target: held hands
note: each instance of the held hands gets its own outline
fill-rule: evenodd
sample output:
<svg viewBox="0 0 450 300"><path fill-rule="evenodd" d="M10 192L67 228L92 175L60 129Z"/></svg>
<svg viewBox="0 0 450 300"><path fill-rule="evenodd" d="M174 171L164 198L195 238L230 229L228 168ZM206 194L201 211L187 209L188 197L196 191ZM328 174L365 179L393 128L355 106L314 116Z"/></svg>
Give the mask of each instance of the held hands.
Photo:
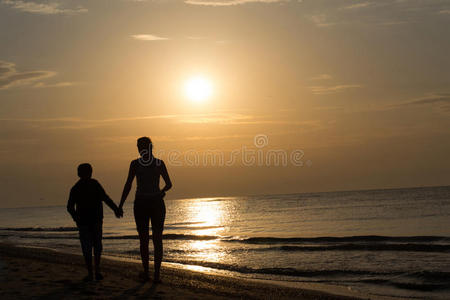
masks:
<svg viewBox="0 0 450 300"><path fill-rule="evenodd" d="M73 220L75 223L78 229L80 227L79 222L79 217L77 216L73 216Z"/></svg>
<svg viewBox="0 0 450 300"><path fill-rule="evenodd" d="M123 217L123 209L119 206L120 207L116 207L116 209L114 211L116 217L119 218Z"/></svg>
<svg viewBox="0 0 450 300"><path fill-rule="evenodd" d="M117 205L114 209L115 216L118 218L122 218L124 213L123 210L123 208L119 205L118 207ZM166 195L165 191L163 190L160 191L160 196L163 197Z"/></svg>

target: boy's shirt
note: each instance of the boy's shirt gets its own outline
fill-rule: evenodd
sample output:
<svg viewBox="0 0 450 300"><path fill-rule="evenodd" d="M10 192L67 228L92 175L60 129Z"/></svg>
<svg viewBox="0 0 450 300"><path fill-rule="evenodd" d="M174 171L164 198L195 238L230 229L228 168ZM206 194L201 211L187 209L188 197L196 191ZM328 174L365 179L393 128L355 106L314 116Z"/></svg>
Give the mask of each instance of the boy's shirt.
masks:
<svg viewBox="0 0 450 300"><path fill-rule="evenodd" d="M97 180L90 178L92 179L81 179L72 187L67 205L67 209L79 226L80 225L87 225L102 222L103 218L103 209L102 200L111 207L115 207L114 203L106 193Z"/></svg>

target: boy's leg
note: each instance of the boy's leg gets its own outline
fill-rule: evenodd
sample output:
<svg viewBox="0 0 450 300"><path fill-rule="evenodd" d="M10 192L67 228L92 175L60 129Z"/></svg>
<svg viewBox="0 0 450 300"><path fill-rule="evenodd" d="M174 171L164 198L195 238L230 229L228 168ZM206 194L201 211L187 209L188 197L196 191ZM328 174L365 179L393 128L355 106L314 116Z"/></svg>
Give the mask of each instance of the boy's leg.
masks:
<svg viewBox="0 0 450 300"><path fill-rule="evenodd" d="M82 250L88 272L88 277L92 279L93 274L92 263L92 240L89 228L89 226L85 225L80 225L79 228L79 236Z"/></svg>
<svg viewBox="0 0 450 300"><path fill-rule="evenodd" d="M103 279L103 278L100 272L100 264L102 248L102 222L93 225L92 232L93 237L94 257L96 279L99 280Z"/></svg>

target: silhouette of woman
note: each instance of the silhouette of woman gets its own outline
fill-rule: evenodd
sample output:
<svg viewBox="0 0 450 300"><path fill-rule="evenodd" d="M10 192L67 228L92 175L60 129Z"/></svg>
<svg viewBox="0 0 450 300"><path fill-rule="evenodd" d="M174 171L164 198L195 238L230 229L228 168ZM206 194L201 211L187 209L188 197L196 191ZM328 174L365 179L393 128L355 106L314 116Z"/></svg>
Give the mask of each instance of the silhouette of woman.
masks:
<svg viewBox="0 0 450 300"><path fill-rule="evenodd" d="M129 173L123 191L119 207L120 211L123 213L122 207L131 189L134 176L137 180L136 195L134 205L134 212L135 220L140 242L140 251L144 272L140 274L141 279L145 280L149 280L149 222L151 219L152 235L154 250L154 283L160 282L160 269L163 253L162 236L166 210L163 198L165 194L172 186L172 184L165 165L163 161L154 157L152 153L152 143L149 137L142 137L137 140L137 145L140 157L130 163ZM161 175L165 181L165 185L161 191L159 186Z"/></svg>

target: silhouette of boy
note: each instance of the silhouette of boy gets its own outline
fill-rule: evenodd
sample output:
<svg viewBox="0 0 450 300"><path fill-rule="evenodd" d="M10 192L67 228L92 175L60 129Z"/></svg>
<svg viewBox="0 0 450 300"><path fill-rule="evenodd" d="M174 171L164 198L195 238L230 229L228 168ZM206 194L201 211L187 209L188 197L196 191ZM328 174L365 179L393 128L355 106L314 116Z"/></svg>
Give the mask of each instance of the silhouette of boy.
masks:
<svg viewBox="0 0 450 300"><path fill-rule="evenodd" d="M104 278L100 272L100 262L102 247L103 201L113 210L118 218L121 216L120 212L116 204L111 200L97 180L91 178L92 174L92 169L91 165L87 163L83 163L78 166L78 175L80 179L71 189L67 207L68 212L70 213L79 230L79 236L82 250L88 272L88 274L83 281L92 281L94 277L92 265L92 249L94 249L95 279L101 280Z"/></svg>

